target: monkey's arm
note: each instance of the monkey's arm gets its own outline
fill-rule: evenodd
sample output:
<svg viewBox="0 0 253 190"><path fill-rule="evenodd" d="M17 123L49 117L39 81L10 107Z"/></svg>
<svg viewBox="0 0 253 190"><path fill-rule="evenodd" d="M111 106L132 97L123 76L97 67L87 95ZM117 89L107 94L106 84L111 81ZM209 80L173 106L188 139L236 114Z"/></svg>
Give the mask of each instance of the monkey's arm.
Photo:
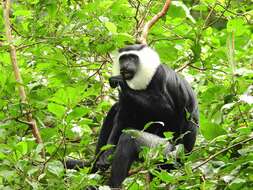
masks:
<svg viewBox="0 0 253 190"><path fill-rule="evenodd" d="M118 111L119 104L117 103L115 103L111 108L107 114L103 122L102 128L101 128L97 145L95 153L96 153L96 156L100 151L101 147L102 147L107 144L108 139L113 129L114 121Z"/></svg>
<svg viewBox="0 0 253 190"><path fill-rule="evenodd" d="M123 127L123 125L120 118L119 117L119 112L121 111L118 111L115 116L113 123L113 127L108 138L107 143L107 144L116 145L118 142L119 138L122 133ZM105 170L109 167L110 163L110 160L107 159L111 156L114 151L114 148L110 148L102 153L99 157L97 163L96 161L95 167L101 169L101 170Z"/></svg>
<svg viewBox="0 0 253 190"><path fill-rule="evenodd" d="M111 132L109 138L108 136L107 144L109 144L116 145L118 142L119 138L122 133L122 130L127 127L126 121L128 120L125 115L124 113L125 111L121 110L124 108L119 108L118 112L115 116L115 119L113 123L113 128Z"/></svg>

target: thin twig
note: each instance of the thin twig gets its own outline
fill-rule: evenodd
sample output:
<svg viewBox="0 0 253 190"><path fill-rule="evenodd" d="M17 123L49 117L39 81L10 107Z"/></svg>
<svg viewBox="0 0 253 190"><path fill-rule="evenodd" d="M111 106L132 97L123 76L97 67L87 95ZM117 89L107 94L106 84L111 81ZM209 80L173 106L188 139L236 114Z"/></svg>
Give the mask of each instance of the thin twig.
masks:
<svg viewBox="0 0 253 190"><path fill-rule="evenodd" d="M219 155L237 146L242 145L248 142L253 140L253 136L249 138L241 141L224 149L223 149L212 155L204 161L192 169L193 171L199 168L207 163Z"/></svg>
<svg viewBox="0 0 253 190"><path fill-rule="evenodd" d="M98 69L95 69L97 70L86 79L88 80L100 72L100 71L107 62L108 61L106 61L102 63Z"/></svg>
<svg viewBox="0 0 253 190"><path fill-rule="evenodd" d="M204 22L204 24L202 28L202 31L205 27L206 28L208 21L214 10L217 4L216 5L216 1L214 5L211 9L211 10L207 16Z"/></svg>
<svg viewBox="0 0 253 190"><path fill-rule="evenodd" d="M226 6L225 8L224 6L224 10L223 10L218 18L204 27L201 29L203 30L207 29L210 25L211 26L220 20L224 15L227 10L228 12L229 5L230 7L231 0L229 0Z"/></svg>
<svg viewBox="0 0 253 190"><path fill-rule="evenodd" d="M152 5L152 0L149 0L149 1L146 6L145 9L144 13L142 17L139 22L138 26L137 27L139 32L140 27L141 28L143 28L145 18L146 18L149 13L151 5Z"/></svg>
<svg viewBox="0 0 253 190"><path fill-rule="evenodd" d="M136 22L136 25L135 28L137 32L138 30L139 21L138 16L141 3L139 0L137 0L137 6L134 5L135 9L136 9L134 18Z"/></svg>
<svg viewBox="0 0 253 190"><path fill-rule="evenodd" d="M244 17L246 21L250 24L250 22L248 18L247 17L248 14L249 16L251 15L246 12L245 14L245 12L239 13L234 12L230 10L226 7L219 3L216 4L221 7L226 11L230 13L239 17ZM230 4L230 3L231 2L227 3Z"/></svg>
<svg viewBox="0 0 253 190"><path fill-rule="evenodd" d="M38 44L46 42L46 40L40 40L42 41L35 42L31 44L23 45L16 48L17 52L19 50L23 50L22 49L30 47Z"/></svg>
<svg viewBox="0 0 253 190"><path fill-rule="evenodd" d="M18 31L17 30L13 25L10 25L11 29L18 35L22 37L26 37L23 35Z"/></svg>
<svg viewBox="0 0 253 190"><path fill-rule="evenodd" d="M192 63L190 62L187 63L180 67L181 68L176 69L176 72L180 72L186 68Z"/></svg>
<svg viewBox="0 0 253 190"><path fill-rule="evenodd" d="M128 174L128 176L130 176L138 173L145 170L143 167L144 166L141 166L137 168L129 171Z"/></svg>

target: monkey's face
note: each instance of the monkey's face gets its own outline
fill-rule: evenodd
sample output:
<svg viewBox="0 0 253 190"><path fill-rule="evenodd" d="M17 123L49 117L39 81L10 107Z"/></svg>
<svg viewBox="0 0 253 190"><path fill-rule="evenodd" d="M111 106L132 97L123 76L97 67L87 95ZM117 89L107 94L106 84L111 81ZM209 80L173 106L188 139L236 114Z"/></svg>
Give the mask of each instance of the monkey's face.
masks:
<svg viewBox="0 0 253 190"><path fill-rule="evenodd" d="M139 58L137 55L133 54L125 54L121 56L120 55L119 62L120 70L120 74L121 74L124 80L131 80L133 78L137 71L140 63Z"/></svg>

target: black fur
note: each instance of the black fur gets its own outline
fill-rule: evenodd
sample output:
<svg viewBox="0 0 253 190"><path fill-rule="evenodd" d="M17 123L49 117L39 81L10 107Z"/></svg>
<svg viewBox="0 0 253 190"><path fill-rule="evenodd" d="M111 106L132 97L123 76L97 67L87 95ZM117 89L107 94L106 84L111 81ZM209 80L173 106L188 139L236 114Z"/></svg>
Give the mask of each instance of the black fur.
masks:
<svg viewBox="0 0 253 190"><path fill-rule="evenodd" d="M119 52L120 53L133 50L138 51L139 51L145 47L147 46L143 44L136 44L134 45L130 45L126 47L119 49L118 53Z"/></svg>

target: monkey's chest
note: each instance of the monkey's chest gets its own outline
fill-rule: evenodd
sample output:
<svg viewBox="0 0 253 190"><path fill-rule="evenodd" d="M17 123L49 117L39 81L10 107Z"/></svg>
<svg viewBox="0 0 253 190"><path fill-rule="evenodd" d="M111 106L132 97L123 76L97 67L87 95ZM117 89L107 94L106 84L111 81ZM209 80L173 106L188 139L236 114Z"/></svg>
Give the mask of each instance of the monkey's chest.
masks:
<svg viewBox="0 0 253 190"><path fill-rule="evenodd" d="M129 124L129 126L141 130L148 124L151 131L155 131L159 128L168 128L165 126L170 126L172 127L173 126L168 123L172 124L175 122L175 118L169 116L169 113L165 113L160 111L159 108L157 110L151 109L146 108L148 107L144 107L136 105L128 105L128 110L126 111ZM154 123L152 124L150 126L150 123ZM163 125L164 123L164 127Z"/></svg>

